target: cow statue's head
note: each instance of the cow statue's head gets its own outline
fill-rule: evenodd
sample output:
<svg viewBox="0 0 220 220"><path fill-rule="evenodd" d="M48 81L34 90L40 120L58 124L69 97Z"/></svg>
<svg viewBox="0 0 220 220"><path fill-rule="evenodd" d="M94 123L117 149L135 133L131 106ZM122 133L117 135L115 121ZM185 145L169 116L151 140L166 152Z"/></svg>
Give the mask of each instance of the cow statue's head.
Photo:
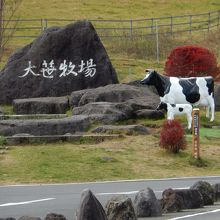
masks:
<svg viewBox="0 0 220 220"><path fill-rule="evenodd" d="M154 83L155 75L157 74L155 70L151 69L146 69L145 71L146 75L144 79L140 81L141 84L148 85L154 85Z"/></svg>

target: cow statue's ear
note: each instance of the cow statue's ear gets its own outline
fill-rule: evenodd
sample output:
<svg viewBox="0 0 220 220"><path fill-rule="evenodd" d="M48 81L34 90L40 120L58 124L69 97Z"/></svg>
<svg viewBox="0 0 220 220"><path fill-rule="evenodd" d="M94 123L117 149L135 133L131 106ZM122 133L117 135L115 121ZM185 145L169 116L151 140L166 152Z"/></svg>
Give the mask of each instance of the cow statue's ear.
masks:
<svg viewBox="0 0 220 220"><path fill-rule="evenodd" d="M149 73L149 69L146 69L145 72L146 74Z"/></svg>
<svg viewBox="0 0 220 220"><path fill-rule="evenodd" d="M145 73L151 73L156 71L153 69L147 69L146 68Z"/></svg>

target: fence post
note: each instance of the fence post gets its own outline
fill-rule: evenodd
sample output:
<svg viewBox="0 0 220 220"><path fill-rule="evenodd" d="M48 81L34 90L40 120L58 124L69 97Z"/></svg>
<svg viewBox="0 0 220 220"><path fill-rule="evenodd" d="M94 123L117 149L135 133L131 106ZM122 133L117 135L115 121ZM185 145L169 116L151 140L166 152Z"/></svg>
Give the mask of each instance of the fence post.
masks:
<svg viewBox="0 0 220 220"><path fill-rule="evenodd" d="M208 16L208 33L210 29L211 16L211 13L209 11Z"/></svg>
<svg viewBox="0 0 220 220"><path fill-rule="evenodd" d="M171 15L170 20L170 28L171 34L172 36L172 31L173 21L173 17Z"/></svg>
<svg viewBox="0 0 220 220"><path fill-rule="evenodd" d="M154 23L154 19L152 17L151 19L151 34L153 34Z"/></svg>
<svg viewBox="0 0 220 220"><path fill-rule="evenodd" d="M189 32L191 35L192 31L192 15L190 15L189 18Z"/></svg>
<svg viewBox="0 0 220 220"><path fill-rule="evenodd" d="M192 129L193 129L192 132L193 138L192 136L193 142L193 156L195 159L199 159L200 155L200 138L199 134L200 120L200 113L198 108L194 108L192 114L193 123L191 124L193 124Z"/></svg>
<svg viewBox="0 0 220 220"><path fill-rule="evenodd" d="M46 19L41 19L41 26L43 32L48 26L48 20Z"/></svg>
<svg viewBox="0 0 220 220"><path fill-rule="evenodd" d="M159 63L159 39L158 26L158 22L156 19L156 45L157 59L157 63Z"/></svg>
<svg viewBox="0 0 220 220"><path fill-rule="evenodd" d="M132 25L133 27L132 20L132 19L130 19L130 36L132 39L132 27L133 29Z"/></svg>

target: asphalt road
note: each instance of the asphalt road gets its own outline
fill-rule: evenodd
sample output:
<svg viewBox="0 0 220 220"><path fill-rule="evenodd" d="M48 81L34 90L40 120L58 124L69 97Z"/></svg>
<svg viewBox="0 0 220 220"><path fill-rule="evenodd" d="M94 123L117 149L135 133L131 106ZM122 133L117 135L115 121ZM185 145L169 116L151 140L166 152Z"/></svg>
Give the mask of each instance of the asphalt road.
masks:
<svg viewBox="0 0 220 220"><path fill-rule="evenodd" d="M0 186L0 218L12 217L17 218L26 215L34 217L39 217L42 219L49 213L63 214L68 220L74 220L74 214L80 203L81 192L85 189L90 189L96 196L103 206L105 206L107 200L113 196L119 194L126 194L133 199L135 194L141 189L149 187L154 191L158 199L161 198L161 193L168 188L187 188L194 184L197 180L203 180L212 184L215 183L220 183L220 176L213 177L203 177L172 179L125 181L107 182L60 184L24 185ZM177 213L166 214L159 218L145 218L148 219L191 219L195 220L202 219L220 219L220 203L217 203L212 206L207 206L201 209L187 210Z"/></svg>

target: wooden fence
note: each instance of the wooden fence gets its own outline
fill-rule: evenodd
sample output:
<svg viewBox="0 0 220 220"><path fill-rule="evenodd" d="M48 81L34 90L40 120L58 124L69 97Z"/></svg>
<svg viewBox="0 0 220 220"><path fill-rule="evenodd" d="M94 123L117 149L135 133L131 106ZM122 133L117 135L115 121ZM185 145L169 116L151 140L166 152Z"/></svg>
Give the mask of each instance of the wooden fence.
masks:
<svg viewBox="0 0 220 220"><path fill-rule="evenodd" d="M159 35L160 34L188 33L190 33L203 30L209 31L215 27L219 27L220 21L220 10L206 13L189 15L181 16L172 16L153 18L140 19L120 20L90 20L96 29L99 35L102 39L129 38L141 38L150 36L155 35L157 31ZM3 21L3 24L7 22L8 24L4 30L5 31L14 29L14 33L13 37L20 38L35 38L45 29L52 26L64 26L70 23L75 22L75 20L61 19L20 19L19 21L17 20Z"/></svg>

